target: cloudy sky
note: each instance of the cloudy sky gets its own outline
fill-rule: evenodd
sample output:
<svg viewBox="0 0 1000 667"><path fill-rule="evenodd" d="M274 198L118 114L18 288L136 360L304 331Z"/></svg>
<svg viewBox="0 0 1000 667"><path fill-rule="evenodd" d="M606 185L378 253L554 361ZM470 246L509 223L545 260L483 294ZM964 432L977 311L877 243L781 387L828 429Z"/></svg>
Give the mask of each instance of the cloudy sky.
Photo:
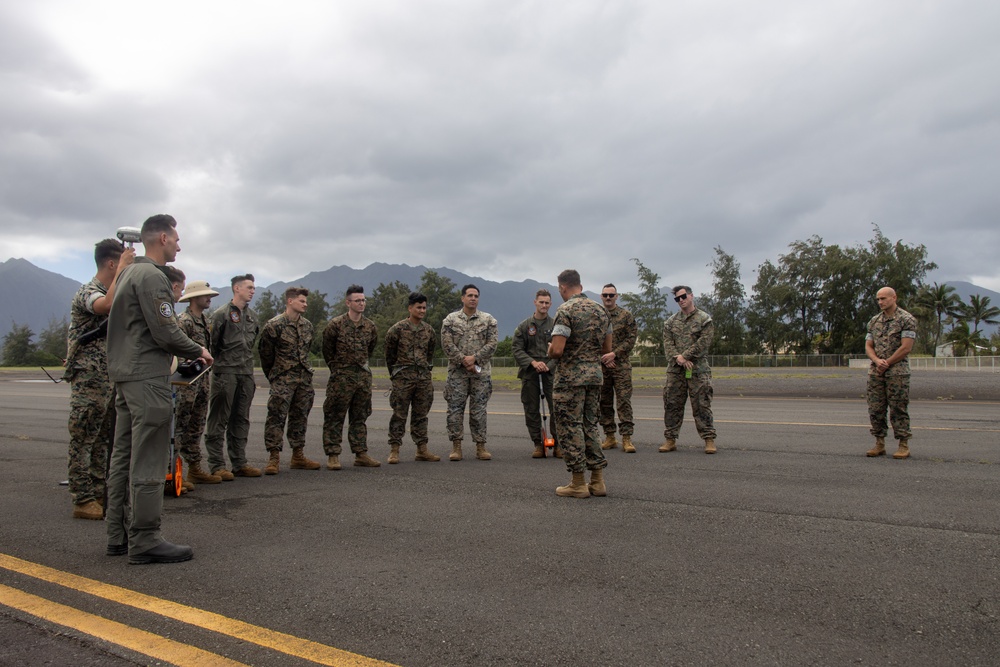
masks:
<svg viewBox="0 0 1000 667"><path fill-rule="evenodd" d="M867 242L876 223L889 239L924 245L940 268L930 280L966 280L1000 291L1000 187L996 184L1000 157L1000 4L992 0L785 1L401 0L169 2L34 0L0 4L0 260L18 256L82 281L93 275L92 243L157 212L177 217L182 250L177 263L189 276L223 284L233 273L253 272L262 285L342 264L361 268L375 261L449 267L493 280L553 280L562 268L578 268L590 290L609 280L630 291L637 285L633 256L673 283L684 281L705 292L715 245L737 256L748 288L759 264L814 234L842 246Z"/></svg>

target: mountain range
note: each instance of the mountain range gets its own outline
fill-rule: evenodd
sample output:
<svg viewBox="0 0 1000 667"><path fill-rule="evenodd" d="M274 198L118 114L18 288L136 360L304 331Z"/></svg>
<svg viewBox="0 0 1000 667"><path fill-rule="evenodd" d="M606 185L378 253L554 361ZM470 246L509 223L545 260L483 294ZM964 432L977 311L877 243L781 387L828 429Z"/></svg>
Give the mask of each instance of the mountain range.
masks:
<svg viewBox="0 0 1000 667"><path fill-rule="evenodd" d="M0 293L0 337L6 335L15 323L28 326L37 335L52 322L68 318L70 302L81 285L77 281L38 267L25 259L13 258L0 264L0 283L4 288ZM340 265L318 272L311 272L297 280L258 287L258 294L268 291L280 296L287 287L294 285L325 293L327 301L331 305L342 299L346 288L352 284L363 285L369 296L379 284L390 284L397 280L416 289L428 267L399 264L373 263L362 270ZM500 338L511 335L517 325L533 311L532 301L537 290L543 288L550 290L555 304L561 303L556 286L532 280L496 282L472 276L444 267L431 269L456 284L456 288L471 283L477 284L481 293L481 308L498 319ZM967 304L971 295L978 294L989 297L992 305L1000 305L1000 293L963 281L946 281ZM214 287L221 294L213 299L213 305L225 304L232 296L229 285ZM997 325L980 325L987 336L997 331ZM596 292L587 291L591 298L597 298ZM199 278L193 275L188 280Z"/></svg>

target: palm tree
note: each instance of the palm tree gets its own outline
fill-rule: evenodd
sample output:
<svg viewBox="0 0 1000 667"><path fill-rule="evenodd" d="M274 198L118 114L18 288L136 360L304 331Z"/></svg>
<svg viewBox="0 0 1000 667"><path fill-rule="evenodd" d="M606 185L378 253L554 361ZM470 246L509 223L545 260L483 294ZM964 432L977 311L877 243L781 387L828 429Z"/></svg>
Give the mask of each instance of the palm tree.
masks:
<svg viewBox="0 0 1000 667"><path fill-rule="evenodd" d="M936 317L936 323L934 343L935 355L942 336L943 321L947 317L952 317L960 314L960 309L963 304L959 296L955 294L955 288L946 284L940 284L936 282L929 286L925 285L922 286L916 300L918 304Z"/></svg>
<svg viewBox="0 0 1000 667"><path fill-rule="evenodd" d="M970 303L962 309L962 315L965 319L974 321L973 333L980 333L978 328L980 323L991 324L998 324L1000 321L996 318L1000 317L1000 307L994 306L990 306L990 297L977 294L970 296Z"/></svg>
<svg viewBox="0 0 1000 667"><path fill-rule="evenodd" d="M979 331L974 332L970 330L968 322L960 321L954 327L947 335L945 339L953 344L954 354L956 357L965 356L974 356L976 347L986 347L988 343Z"/></svg>

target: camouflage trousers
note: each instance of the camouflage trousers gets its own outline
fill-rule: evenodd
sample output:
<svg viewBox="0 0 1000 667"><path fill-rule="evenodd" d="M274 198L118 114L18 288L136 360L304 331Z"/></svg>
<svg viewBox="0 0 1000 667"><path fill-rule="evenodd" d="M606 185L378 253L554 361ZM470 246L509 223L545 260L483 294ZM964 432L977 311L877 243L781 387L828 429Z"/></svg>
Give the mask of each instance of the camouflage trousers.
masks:
<svg viewBox="0 0 1000 667"><path fill-rule="evenodd" d="M314 403L315 391L312 384L313 374L298 368L272 380L267 406L267 416L264 429L265 448L269 451L281 451L283 443L283 430L287 435L288 444L293 449L304 447L308 417Z"/></svg>
<svg viewBox="0 0 1000 667"><path fill-rule="evenodd" d="M428 444L428 415L434 399L432 379L430 373L406 376L402 370L393 377L390 398L390 405L393 411L389 424L388 442L389 446L401 446L404 432L408 412L410 416L410 435L415 445L419 446Z"/></svg>
<svg viewBox="0 0 1000 667"><path fill-rule="evenodd" d="M536 445L543 445L541 409L541 391L543 386L549 415L554 415L553 392L553 378L552 373L538 373L529 367L525 377L522 380L521 394L520 395L525 417L525 422L532 442ZM539 377L544 385L540 386Z"/></svg>
<svg viewBox="0 0 1000 667"><path fill-rule="evenodd" d="M209 400L211 380L210 374L206 373L192 385L178 387L176 393L175 420L175 442L179 453L188 465L200 464L202 460L200 441L205 429Z"/></svg>
<svg viewBox="0 0 1000 667"><path fill-rule="evenodd" d="M619 427L621 434L630 436L634 433L633 413L631 403L632 392L632 368L612 368L602 367L604 379L600 395L600 423L606 435L616 433L615 418L615 400L617 396L617 407Z"/></svg>
<svg viewBox="0 0 1000 667"><path fill-rule="evenodd" d="M867 385L867 403L871 426L870 433L876 437L886 437L887 431L886 413L888 409L889 420L896 440L909 440L912 436L908 411L910 375L887 376L878 374L869 374Z"/></svg>
<svg viewBox="0 0 1000 667"><path fill-rule="evenodd" d="M366 421L372 412L372 376L369 370L358 368L339 368L332 371L327 385L324 406L323 447L327 456L342 454L343 422L348 418L348 441L352 452L356 454L367 451L367 430Z"/></svg>
<svg viewBox="0 0 1000 667"><path fill-rule="evenodd" d="M463 369L455 370L449 369L443 394L447 404L447 428L449 441L462 441L464 430L464 412L467 401L469 406L469 426L474 442L484 445L487 441L487 404L492 394L492 386L491 377L471 374Z"/></svg>
<svg viewBox="0 0 1000 667"><path fill-rule="evenodd" d="M247 465L246 448L250 426L250 409L256 389L253 375L218 373L212 377L205 443L208 456L210 471L226 468L223 447L224 440L232 469L237 470Z"/></svg>
<svg viewBox="0 0 1000 667"><path fill-rule="evenodd" d="M702 439L716 439L716 433L711 405L713 390L711 379L711 373L694 375L686 379L683 373L668 372L663 392L665 434L665 439L677 440L684 417L685 401L689 397L697 431Z"/></svg>
<svg viewBox="0 0 1000 667"><path fill-rule="evenodd" d="M556 387L554 391L554 415L555 429L567 468L571 473L604 468L608 465L600 446L598 421L601 385L586 385L584 386Z"/></svg>
<svg viewBox="0 0 1000 667"><path fill-rule="evenodd" d="M92 500L103 502L105 493L107 459L112 437L114 387L106 375L83 374L78 372L71 383L70 411L68 423L70 441L68 451L68 472L69 488L74 504L82 504Z"/></svg>

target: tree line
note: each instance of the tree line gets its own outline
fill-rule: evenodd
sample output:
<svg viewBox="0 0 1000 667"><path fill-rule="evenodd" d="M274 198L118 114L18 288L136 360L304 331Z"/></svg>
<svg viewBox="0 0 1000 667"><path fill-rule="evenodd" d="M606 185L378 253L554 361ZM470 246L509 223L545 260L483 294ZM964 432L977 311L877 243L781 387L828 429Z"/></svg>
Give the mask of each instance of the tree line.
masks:
<svg viewBox="0 0 1000 667"><path fill-rule="evenodd" d="M989 296L973 295L965 304L950 285L924 282L927 273L938 267L928 259L926 246L889 241L876 225L873 238L866 243L848 247L824 244L819 235L791 243L788 252L760 265L749 299L743 286L740 262L717 245L713 250L711 291L700 294L695 303L713 316L715 331L711 355L773 354L863 354L868 320L879 312L875 293L884 285L896 289L899 306L913 313L920 323L914 353L935 355L942 342L952 343L955 356L994 352L1000 343L997 333L988 341L979 326L1000 323L1000 308L991 305ZM635 315L639 328L638 355L648 357L662 355L662 326L669 313L667 296L659 286L660 276L635 258L640 286L638 293L622 295L621 303Z"/></svg>
<svg viewBox="0 0 1000 667"><path fill-rule="evenodd" d="M749 299L743 286L740 262L717 245L713 250L711 291L699 294L696 305L714 316L715 334L711 355L768 354L863 354L867 323L878 311L875 293L886 284L896 289L899 305L915 315L920 323L914 349L916 354L935 354L941 343L951 343L956 356L993 352L1000 344L1000 335L987 339L980 326L1000 323L1000 308L991 304L989 296L973 295L966 304L949 284L923 283L927 273L938 267L928 259L926 246L889 241L875 225L873 238L864 244L847 247L824 244L819 236L791 243L788 252L760 265ZM669 286L660 287L661 276L633 257L639 280L639 291L622 293L621 304L635 316L639 331L636 354L649 359L663 354L662 327L670 312ZM1 357L3 366L59 365L66 356L67 319L52 320L35 341L30 327L16 323L4 338ZM407 300L411 287L396 280L390 284L380 283L367 297L365 314L378 326L379 340L374 357L384 357L383 342L389 327L408 316ZM459 286L432 270L425 271L416 290L428 296L427 322L438 332L445 316L461 307ZM329 320L347 311L344 300L337 297L331 305L325 292L311 291L305 316L315 326L312 354L322 356L322 332ZM282 297L265 290L252 304L262 323L285 310ZM511 357L512 341L510 335L498 344L497 357Z"/></svg>

